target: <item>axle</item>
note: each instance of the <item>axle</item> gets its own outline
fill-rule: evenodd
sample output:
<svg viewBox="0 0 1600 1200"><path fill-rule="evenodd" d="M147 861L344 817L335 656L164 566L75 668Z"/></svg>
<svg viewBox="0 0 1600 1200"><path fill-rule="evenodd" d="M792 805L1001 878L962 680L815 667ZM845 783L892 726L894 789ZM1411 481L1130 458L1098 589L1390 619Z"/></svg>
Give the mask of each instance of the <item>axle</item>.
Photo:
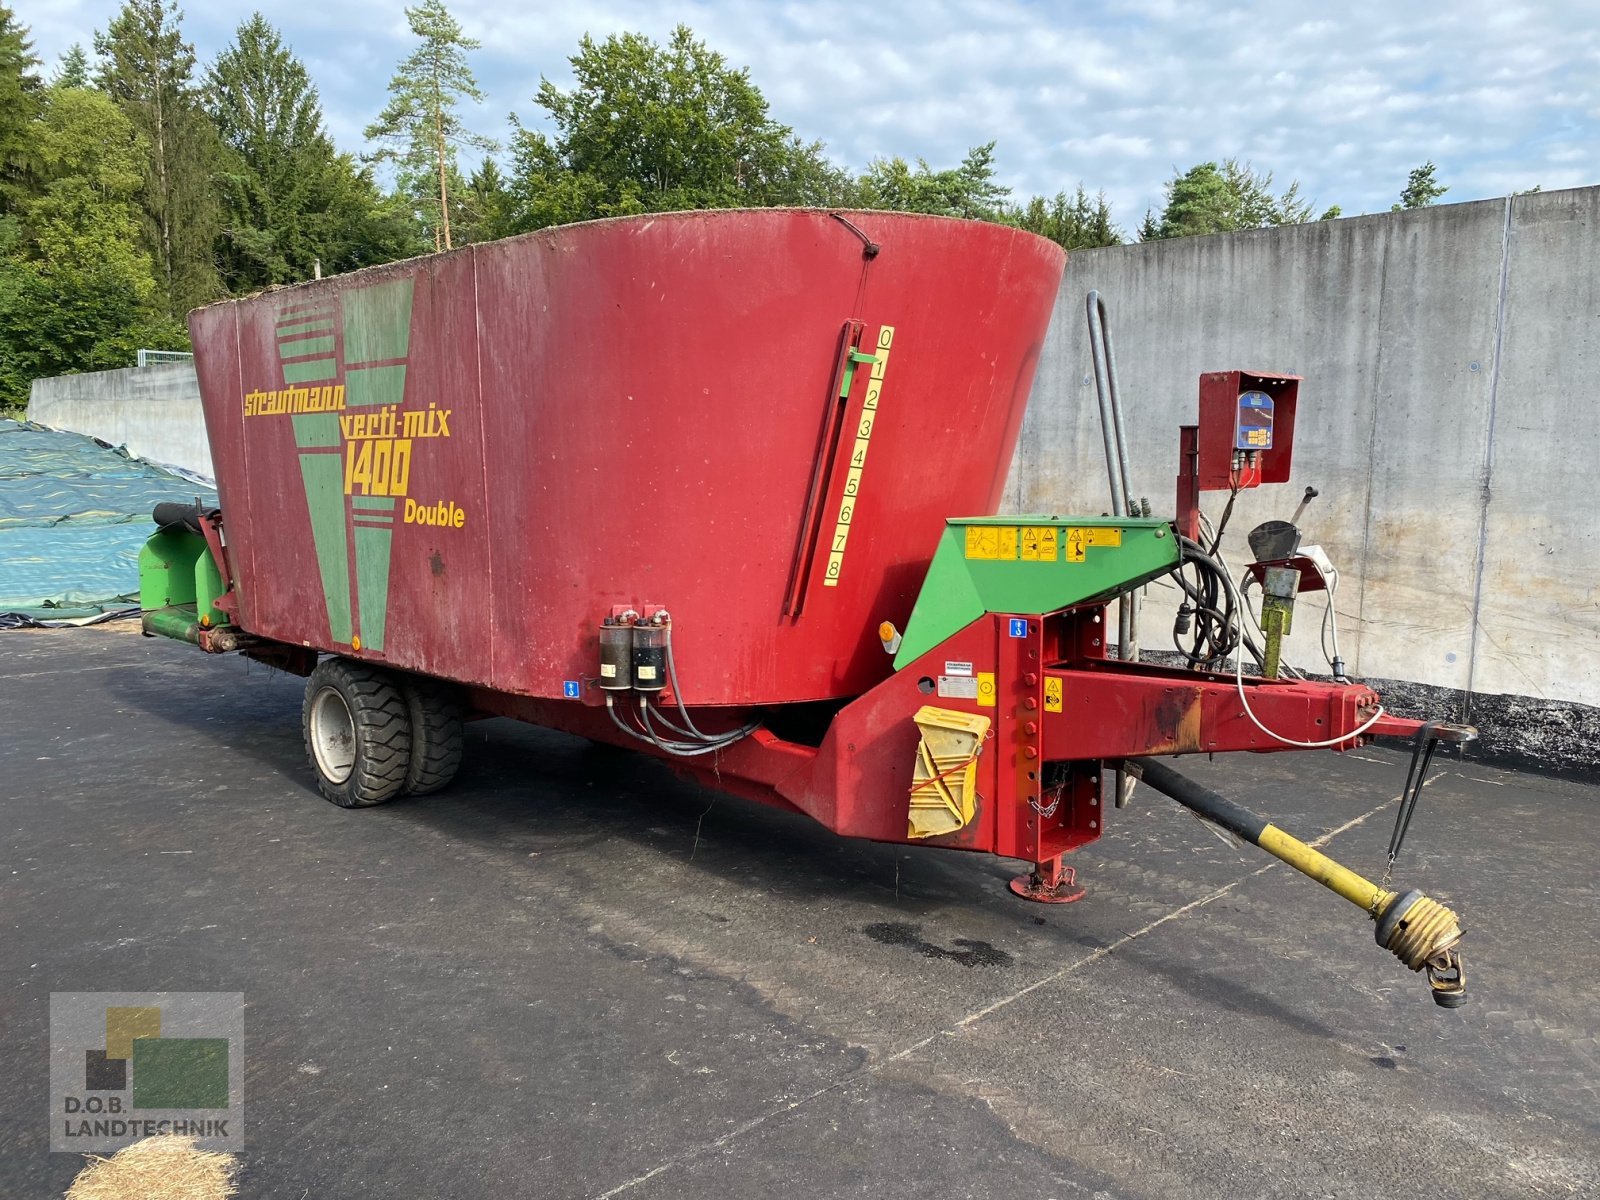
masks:
<svg viewBox="0 0 1600 1200"><path fill-rule="evenodd" d="M1376 941L1413 971L1426 971L1434 1001L1444 1007L1457 1007L1465 1001L1464 976L1458 948L1463 933L1455 913L1417 891L1395 892L1384 889L1275 826L1271 822L1186 777L1155 759L1130 759L1127 766L1150 787L1263 850L1367 912L1376 923Z"/></svg>

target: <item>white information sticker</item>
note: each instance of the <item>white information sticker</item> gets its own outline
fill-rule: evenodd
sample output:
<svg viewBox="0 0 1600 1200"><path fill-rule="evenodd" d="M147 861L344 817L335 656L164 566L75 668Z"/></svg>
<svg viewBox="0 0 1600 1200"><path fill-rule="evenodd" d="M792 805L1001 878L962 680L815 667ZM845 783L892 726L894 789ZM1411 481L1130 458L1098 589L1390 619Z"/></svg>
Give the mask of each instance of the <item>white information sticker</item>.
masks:
<svg viewBox="0 0 1600 1200"><path fill-rule="evenodd" d="M945 674L953 676L972 676L974 672L974 666L972 662L956 661L946 661L945 666Z"/></svg>
<svg viewBox="0 0 1600 1200"><path fill-rule="evenodd" d="M976 700L978 695L978 682L975 677L942 675L938 678L937 693L940 697Z"/></svg>

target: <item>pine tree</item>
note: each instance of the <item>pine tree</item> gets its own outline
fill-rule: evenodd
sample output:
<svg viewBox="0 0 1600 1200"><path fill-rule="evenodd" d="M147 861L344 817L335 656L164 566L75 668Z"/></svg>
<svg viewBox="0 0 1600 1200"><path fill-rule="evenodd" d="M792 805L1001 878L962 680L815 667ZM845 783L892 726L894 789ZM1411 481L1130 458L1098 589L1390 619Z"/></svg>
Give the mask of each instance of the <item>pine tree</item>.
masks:
<svg viewBox="0 0 1600 1200"><path fill-rule="evenodd" d="M1122 232L1112 221L1109 203L1103 191L1092 200L1081 183L1072 196L1063 191L1050 198L1035 196L1025 205L1009 210L1002 215L1005 222L1053 240L1067 249L1081 249L1122 244Z"/></svg>
<svg viewBox="0 0 1600 1200"><path fill-rule="evenodd" d="M69 88L81 88L90 86L90 67L88 57L81 44L74 43L61 57L51 81L52 87Z"/></svg>
<svg viewBox="0 0 1600 1200"><path fill-rule="evenodd" d="M211 181L219 154L215 130L202 110L193 82L194 48L181 38L181 10L167 0L128 0L104 34L96 34L95 46L101 60L95 83L115 101L148 145L148 164L142 197L145 216L145 241L155 264L167 314L175 318L217 296L220 288L212 251L218 228L218 209Z"/></svg>
<svg viewBox="0 0 1600 1200"><path fill-rule="evenodd" d="M36 164L32 126L42 111L43 89L37 70L40 62L33 52L28 29L20 23L10 8L0 5L0 213L13 212L26 193Z"/></svg>
<svg viewBox="0 0 1600 1200"><path fill-rule="evenodd" d="M401 64L389 84L390 100L364 136L385 144L373 157L374 161L393 160L399 165L402 182L417 197L427 196L422 209L437 215L432 223L436 250L449 250L453 245L450 218L450 182L459 146L472 146L489 152L496 148L494 141L467 131L458 111L462 99L480 102L484 99L467 62L466 52L480 48L439 0L425 0L418 6L404 9L412 32L422 43Z"/></svg>
<svg viewBox="0 0 1600 1200"><path fill-rule="evenodd" d="M494 158L486 158L458 193L455 227L461 242L466 243L494 240L515 232L512 223L513 198L503 173Z"/></svg>
<svg viewBox="0 0 1600 1200"><path fill-rule="evenodd" d="M310 278L319 265L326 271L344 270L404 254L411 248L383 236L373 245L373 225L381 204L371 177L335 147L326 130L319 96L304 65L284 43L279 32L258 13L239 25L235 38L207 71L206 91L224 152L218 185L224 217L217 259L225 282L235 293Z"/></svg>
<svg viewBox="0 0 1600 1200"><path fill-rule="evenodd" d="M1430 206L1448 191L1448 187L1438 184L1435 178L1436 165L1430 160L1410 172L1399 201L1390 208L1394 212Z"/></svg>

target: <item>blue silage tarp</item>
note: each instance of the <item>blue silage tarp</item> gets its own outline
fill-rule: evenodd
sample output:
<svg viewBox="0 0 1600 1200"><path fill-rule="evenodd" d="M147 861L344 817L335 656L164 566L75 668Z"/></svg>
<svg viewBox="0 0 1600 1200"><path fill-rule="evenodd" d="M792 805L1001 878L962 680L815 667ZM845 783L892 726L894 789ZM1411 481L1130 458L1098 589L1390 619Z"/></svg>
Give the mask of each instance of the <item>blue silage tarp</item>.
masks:
<svg viewBox="0 0 1600 1200"><path fill-rule="evenodd" d="M0 611L55 617L80 616L137 603L138 553L154 529L150 511L162 500L216 502L214 490L87 437L4 419L0 424Z"/></svg>

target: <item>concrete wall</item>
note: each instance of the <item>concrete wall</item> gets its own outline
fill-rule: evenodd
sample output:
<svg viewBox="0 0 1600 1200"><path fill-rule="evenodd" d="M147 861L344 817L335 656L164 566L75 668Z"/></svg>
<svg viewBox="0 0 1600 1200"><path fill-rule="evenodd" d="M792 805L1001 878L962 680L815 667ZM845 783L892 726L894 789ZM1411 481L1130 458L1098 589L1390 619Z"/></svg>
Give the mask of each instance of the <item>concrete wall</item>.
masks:
<svg viewBox="0 0 1600 1200"><path fill-rule="evenodd" d="M130 453L160 464L175 466L210 478L214 476L194 365L186 362L38 379L32 385L26 418L52 428L92 435L114 445L126 446Z"/></svg>
<svg viewBox="0 0 1600 1200"><path fill-rule="evenodd" d="M1322 491L1302 522L1307 541L1323 544L1343 573L1338 599L1344 658L1356 675L1418 682L1464 694L1502 694L1600 706L1600 506L1591 490L1600 479L1600 188L1585 188L1292 227L1078 252L1069 264L1006 494L1013 512L1107 511L1109 494L1084 318L1084 293L1097 288L1109 305L1128 422L1134 487L1161 514L1173 511L1179 424L1195 421L1198 374L1206 370L1259 368L1301 374L1293 482L1242 494L1230 526L1235 566L1247 556L1243 535L1261 520L1289 517L1307 483ZM1325 672L1315 639L1320 607L1307 600L1297 612L1290 662ZM1143 646L1168 649L1175 592L1154 587ZM1204 507L1215 520L1226 497L1208 493Z"/></svg>

